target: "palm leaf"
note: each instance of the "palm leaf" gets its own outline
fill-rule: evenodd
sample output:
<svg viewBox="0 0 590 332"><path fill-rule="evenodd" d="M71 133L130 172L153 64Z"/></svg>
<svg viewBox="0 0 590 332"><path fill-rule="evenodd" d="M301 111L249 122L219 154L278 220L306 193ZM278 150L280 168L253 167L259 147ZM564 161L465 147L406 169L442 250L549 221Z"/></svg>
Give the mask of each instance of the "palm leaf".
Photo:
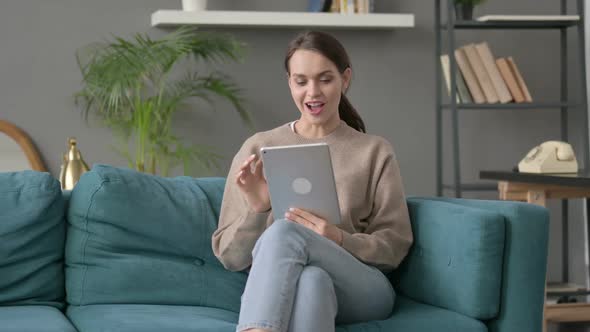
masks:
<svg viewBox="0 0 590 332"><path fill-rule="evenodd" d="M188 73L185 77L174 84L171 84L165 92L166 102L161 105L166 109L174 109L183 101L191 97L197 97L206 102L211 106L215 106L210 95L216 95L229 101L238 113L243 122L251 128L254 126L248 112L244 109L243 104L244 100L241 94L241 89L228 77L218 72L215 72L205 77L201 77L196 73Z"/></svg>
<svg viewBox="0 0 590 332"><path fill-rule="evenodd" d="M90 111L102 118L104 124L128 140L135 139L137 147L135 165L139 160L144 166L146 154L155 154L154 158L164 158L172 164L185 166L194 161L202 166L214 167L217 156L204 148L193 149L186 147L172 134L171 121L174 114L182 102L189 98L198 97L214 105L210 96L215 95L229 101L236 110L243 122L252 128L252 122L249 115L244 108L240 90L227 76L217 73L200 76L192 70L181 80L172 82L168 80L175 65L185 59L206 63L230 60L239 62L243 53L243 45L227 35L199 32L192 28L184 27L158 40L152 39L145 34L138 34L128 39L115 36L112 41L91 44L77 51L76 56L78 65L82 74L83 88L75 95L77 104L81 106L86 121Z"/></svg>

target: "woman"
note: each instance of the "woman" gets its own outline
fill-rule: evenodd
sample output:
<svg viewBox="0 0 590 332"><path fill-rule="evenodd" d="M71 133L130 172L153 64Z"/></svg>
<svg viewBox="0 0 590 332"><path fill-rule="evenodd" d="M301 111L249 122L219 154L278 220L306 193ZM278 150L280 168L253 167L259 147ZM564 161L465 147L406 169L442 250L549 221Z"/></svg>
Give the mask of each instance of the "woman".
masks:
<svg viewBox="0 0 590 332"><path fill-rule="evenodd" d="M214 253L228 270L239 271L251 267L243 296L237 331L335 331L335 323L350 323L388 318L392 311L395 294L384 273L395 269L406 255L413 239L398 165L391 145L384 138L366 134L363 121L344 95L350 83L352 72L349 59L343 46L333 37L325 33L311 31L301 34L290 43L285 60L289 88L300 113L300 119L269 131L258 133L247 139L233 160L224 193L218 228L213 235L212 241ZM337 226L304 210L296 209L282 216L273 216L267 186L262 170L262 162L258 154L260 147L325 142L329 145L343 222Z"/></svg>

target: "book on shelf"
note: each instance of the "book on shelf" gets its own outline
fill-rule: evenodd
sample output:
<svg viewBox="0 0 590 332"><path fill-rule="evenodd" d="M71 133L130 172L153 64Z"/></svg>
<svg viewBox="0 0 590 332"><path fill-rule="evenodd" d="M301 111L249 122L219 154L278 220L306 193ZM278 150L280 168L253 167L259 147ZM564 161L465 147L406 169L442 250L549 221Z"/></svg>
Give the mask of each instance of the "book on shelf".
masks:
<svg viewBox="0 0 590 332"><path fill-rule="evenodd" d="M513 75L514 75L517 81L519 86L523 93L525 100L525 102L532 102L533 100L528 88L528 87L523 78L514 60L510 55L508 58L507 56L507 61L509 65Z"/></svg>
<svg viewBox="0 0 590 332"><path fill-rule="evenodd" d="M340 13L340 0L332 0L330 10L331 13Z"/></svg>
<svg viewBox="0 0 590 332"><path fill-rule="evenodd" d="M503 22L526 21L532 21L530 22L539 21L580 21L580 15L486 15L477 18L476 21L483 22Z"/></svg>
<svg viewBox="0 0 590 332"><path fill-rule="evenodd" d="M486 102L485 97L473 70L466 57L464 50L461 47L454 52L457 65L461 72L471 97L474 103L478 104L482 104Z"/></svg>
<svg viewBox="0 0 590 332"><path fill-rule="evenodd" d="M500 103L507 103L512 101L513 99L499 71L495 61L492 53L487 42L483 42L481 43L475 44L475 47L484 67L488 74L491 82L494 88L497 93L498 97Z"/></svg>
<svg viewBox="0 0 590 332"><path fill-rule="evenodd" d="M371 8L371 4L372 0L355 0L355 8L354 12L360 14L366 14L372 12Z"/></svg>
<svg viewBox="0 0 590 332"><path fill-rule="evenodd" d="M524 95L512 71L508 62L506 58L499 58L496 60L496 64L500 72L502 77L504 80L513 99L517 103L521 103L525 102Z"/></svg>
<svg viewBox="0 0 590 332"><path fill-rule="evenodd" d="M335 0L340 2L339 7L341 15L342 14L353 14L354 12L355 7L354 4L354 0Z"/></svg>
<svg viewBox="0 0 590 332"><path fill-rule="evenodd" d="M468 99L471 103L479 104L489 103L487 104L516 102L517 103L532 102L532 97L523 77L511 56L500 58L495 58L488 42L469 43L454 50L454 54L459 72L460 70L462 80L457 80L457 88L462 101L466 104ZM443 70L448 70L445 66L448 59L441 58ZM469 99L463 98L463 95L469 95ZM447 88L449 88L449 82L446 76L447 82ZM443 74L448 75L448 71Z"/></svg>
<svg viewBox="0 0 590 332"><path fill-rule="evenodd" d="M456 82L456 103L472 103L472 100L469 91L461 74L457 68L455 76ZM440 56L442 69L446 84L449 97L451 94L450 59L448 53Z"/></svg>
<svg viewBox="0 0 590 332"><path fill-rule="evenodd" d="M331 12L332 1L330 0L308 0L308 12Z"/></svg>
<svg viewBox="0 0 590 332"><path fill-rule="evenodd" d="M336 13L347 14L366 14L374 12L374 0L332 0L330 8L330 12Z"/></svg>
<svg viewBox="0 0 590 332"><path fill-rule="evenodd" d="M487 103L493 104L499 102L498 94L495 88L479 54L475 46L476 45L472 43L467 45L463 46L464 51L467 59L481 87Z"/></svg>

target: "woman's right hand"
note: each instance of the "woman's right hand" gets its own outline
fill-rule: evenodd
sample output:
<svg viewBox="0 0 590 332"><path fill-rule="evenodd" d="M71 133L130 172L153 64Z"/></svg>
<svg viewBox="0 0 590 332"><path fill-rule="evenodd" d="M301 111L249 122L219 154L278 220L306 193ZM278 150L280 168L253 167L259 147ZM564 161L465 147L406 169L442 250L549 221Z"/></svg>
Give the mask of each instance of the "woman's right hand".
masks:
<svg viewBox="0 0 590 332"><path fill-rule="evenodd" d="M236 175L236 183L244 195L249 205L255 212L259 213L267 211L271 208L269 192L267 182L263 175L263 168L262 161L255 153L247 158L241 166ZM255 162L255 168L253 172L251 170L251 164Z"/></svg>

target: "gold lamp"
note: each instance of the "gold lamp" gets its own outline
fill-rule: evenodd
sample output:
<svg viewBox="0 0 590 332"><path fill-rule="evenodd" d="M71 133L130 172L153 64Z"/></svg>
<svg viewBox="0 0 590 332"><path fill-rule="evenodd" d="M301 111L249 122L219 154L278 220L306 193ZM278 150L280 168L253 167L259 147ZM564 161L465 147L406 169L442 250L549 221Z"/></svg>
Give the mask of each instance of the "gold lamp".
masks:
<svg viewBox="0 0 590 332"><path fill-rule="evenodd" d="M83 173L89 171L89 168L82 158L81 154L76 145L77 145L76 139L74 137L70 137L68 140L69 151L63 156L63 163L61 167L60 178L61 186L63 190L72 190L76 184L79 180Z"/></svg>

